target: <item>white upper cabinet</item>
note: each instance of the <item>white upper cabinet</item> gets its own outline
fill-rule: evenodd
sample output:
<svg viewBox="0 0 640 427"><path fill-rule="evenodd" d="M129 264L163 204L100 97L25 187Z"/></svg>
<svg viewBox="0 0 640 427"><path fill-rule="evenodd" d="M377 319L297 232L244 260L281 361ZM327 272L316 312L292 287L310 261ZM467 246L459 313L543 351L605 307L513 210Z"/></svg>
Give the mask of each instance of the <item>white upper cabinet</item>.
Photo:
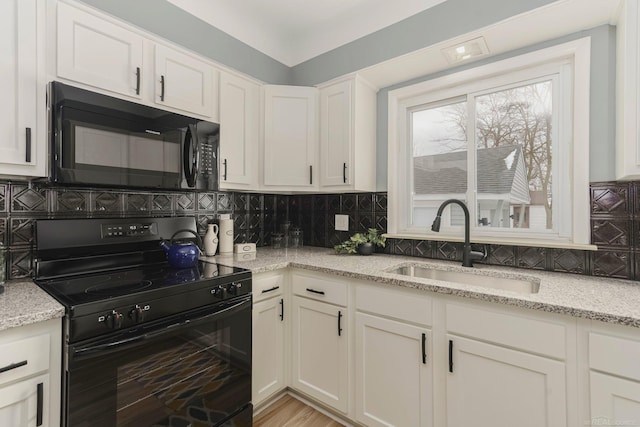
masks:
<svg viewBox="0 0 640 427"><path fill-rule="evenodd" d="M0 82L0 91L3 97L3 102L0 111L0 175L44 176L46 172L46 123L44 103L45 86L40 87L38 77L44 62L41 58L43 44L41 39L44 29L42 3L35 0L5 0L0 3L0 49L3 53L2 78Z"/></svg>
<svg viewBox="0 0 640 427"><path fill-rule="evenodd" d="M624 0L620 9L616 31L617 39L616 90L617 94L616 153L617 158L616 179L640 179L640 173L640 35L640 9L638 5L638 0Z"/></svg>
<svg viewBox="0 0 640 427"><path fill-rule="evenodd" d="M320 88L320 186L323 191L376 191L376 91L358 76Z"/></svg>
<svg viewBox="0 0 640 427"><path fill-rule="evenodd" d="M214 77L217 82L217 70L212 66L194 57L161 45L155 45L155 83L154 100L156 104L164 105L188 112L196 113L208 117L217 117L217 110L214 115Z"/></svg>
<svg viewBox="0 0 640 427"><path fill-rule="evenodd" d="M258 190L258 164L260 117L260 85L238 76L221 71L220 76L220 182L221 189Z"/></svg>
<svg viewBox="0 0 640 427"><path fill-rule="evenodd" d="M318 188L317 137L318 133L317 122L317 88L273 85L265 85L264 90L264 178L263 183L265 191L270 189L293 191L313 190Z"/></svg>
<svg viewBox="0 0 640 427"><path fill-rule="evenodd" d="M58 3L57 48L57 73L59 77L82 83L118 94L140 99L143 85L143 53L144 37L122 27L64 3Z"/></svg>
<svg viewBox="0 0 640 427"><path fill-rule="evenodd" d="M145 104L176 110L184 114L204 116L214 121L219 121L217 95L218 69L208 62L184 51L167 46L97 13L63 3L57 3L57 77L90 86L117 96L124 96Z"/></svg>

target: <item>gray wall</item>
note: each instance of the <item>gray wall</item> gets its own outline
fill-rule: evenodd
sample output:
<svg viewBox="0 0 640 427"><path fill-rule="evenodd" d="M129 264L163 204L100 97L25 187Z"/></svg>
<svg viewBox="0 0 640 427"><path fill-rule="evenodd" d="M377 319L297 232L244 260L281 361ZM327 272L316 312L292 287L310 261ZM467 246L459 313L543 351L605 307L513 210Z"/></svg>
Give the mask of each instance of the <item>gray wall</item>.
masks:
<svg viewBox="0 0 640 427"><path fill-rule="evenodd" d="M268 83L279 84L289 84L292 79L292 69L212 26L170 3L165 0L80 0L85 3L131 23L144 30L148 31L225 65Z"/></svg>
<svg viewBox="0 0 640 427"><path fill-rule="evenodd" d="M292 85L314 85L331 79L434 44L479 29L507 18L542 6L556 0L448 0L433 7L404 20L302 63L293 67Z"/></svg>
<svg viewBox="0 0 640 427"><path fill-rule="evenodd" d="M414 16L291 68L287 67L164 0L81 0L86 3L201 54L268 83L279 84L313 85L434 44L497 22L506 18L550 3L555 0L449 0ZM590 178L591 182L615 180L615 28L607 25L546 42L382 89L378 95L377 166L377 186L381 192L387 188L387 97L390 90L472 67L586 36L592 36L591 69L590 148Z"/></svg>

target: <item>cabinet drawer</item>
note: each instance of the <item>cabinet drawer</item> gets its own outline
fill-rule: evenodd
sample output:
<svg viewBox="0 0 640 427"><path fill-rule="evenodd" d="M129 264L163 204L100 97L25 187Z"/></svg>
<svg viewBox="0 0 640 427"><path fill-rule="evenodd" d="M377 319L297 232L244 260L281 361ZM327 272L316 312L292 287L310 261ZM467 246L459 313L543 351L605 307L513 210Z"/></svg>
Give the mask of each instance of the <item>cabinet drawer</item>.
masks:
<svg viewBox="0 0 640 427"><path fill-rule="evenodd" d="M308 273L292 272L292 284L293 294L329 303L343 306L347 306L348 296L347 284L338 280L333 280L324 276Z"/></svg>
<svg viewBox="0 0 640 427"><path fill-rule="evenodd" d="M283 293L285 277L283 272L269 272L255 275L252 280L252 285L253 301L256 302L275 296L281 295Z"/></svg>
<svg viewBox="0 0 640 427"><path fill-rule="evenodd" d="M380 289L371 285L363 284L356 288L355 297L356 309L358 310L424 325L432 325L432 303L431 298L399 291Z"/></svg>
<svg viewBox="0 0 640 427"><path fill-rule="evenodd" d="M10 382L39 372L43 372L49 369L50 334L47 333L31 337L0 344L0 384Z"/></svg>
<svg viewBox="0 0 640 427"><path fill-rule="evenodd" d="M640 381L640 342L621 338L604 335L593 332L589 334L589 362L590 368L635 380Z"/></svg>
<svg viewBox="0 0 640 427"><path fill-rule="evenodd" d="M447 304L446 324L448 332L466 336L555 358L562 359L566 358L566 329L564 324L526 314L515 314L497 307L472 307L465 305Z"/></svg>

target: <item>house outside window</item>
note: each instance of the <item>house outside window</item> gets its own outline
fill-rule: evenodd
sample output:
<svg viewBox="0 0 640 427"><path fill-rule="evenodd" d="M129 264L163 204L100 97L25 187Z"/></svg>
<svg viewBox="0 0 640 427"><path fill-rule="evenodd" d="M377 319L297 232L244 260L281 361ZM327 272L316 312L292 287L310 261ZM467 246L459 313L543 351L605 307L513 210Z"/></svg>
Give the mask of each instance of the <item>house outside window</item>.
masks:
<svg viewBox="0 0 640 427"><path fill-rule="evenodd" d="M570 247L589 244L588 194L573 189L588 189L588 126L580 125L588 122L589 64L589 39L572 42L395 90L390 92L389 137L389 232L390 236L441 239L460 237L465 218L457 205L448 205L442 217L442 233L431 233L430 226L441 203L450 198L463 200L470 209L472 234L476 241L516 243L564 245Z"/></svg>

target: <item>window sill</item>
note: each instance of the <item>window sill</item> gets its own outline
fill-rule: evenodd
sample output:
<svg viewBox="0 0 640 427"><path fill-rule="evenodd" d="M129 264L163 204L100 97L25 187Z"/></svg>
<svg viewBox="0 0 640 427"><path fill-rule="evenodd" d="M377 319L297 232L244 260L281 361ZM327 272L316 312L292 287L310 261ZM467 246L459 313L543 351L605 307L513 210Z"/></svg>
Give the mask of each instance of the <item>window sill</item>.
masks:
<svg viewBox="0 0 640 427"><path fill-rule="evenodd" d="M586 244L577 244L569 242L556 241L556 242L551 241L527 240L512 240L501 238L480 237L471 239L471 243L476 244L488 244L505 245L527 247L557 248L562 249L570 249L596 251L598 249L596 245ZM385 233L384 236L388 238L398 239L421 240L439 241L460 242L465 242L463 237L441 234L436 235L414 234L393 234Z"/></svg>

